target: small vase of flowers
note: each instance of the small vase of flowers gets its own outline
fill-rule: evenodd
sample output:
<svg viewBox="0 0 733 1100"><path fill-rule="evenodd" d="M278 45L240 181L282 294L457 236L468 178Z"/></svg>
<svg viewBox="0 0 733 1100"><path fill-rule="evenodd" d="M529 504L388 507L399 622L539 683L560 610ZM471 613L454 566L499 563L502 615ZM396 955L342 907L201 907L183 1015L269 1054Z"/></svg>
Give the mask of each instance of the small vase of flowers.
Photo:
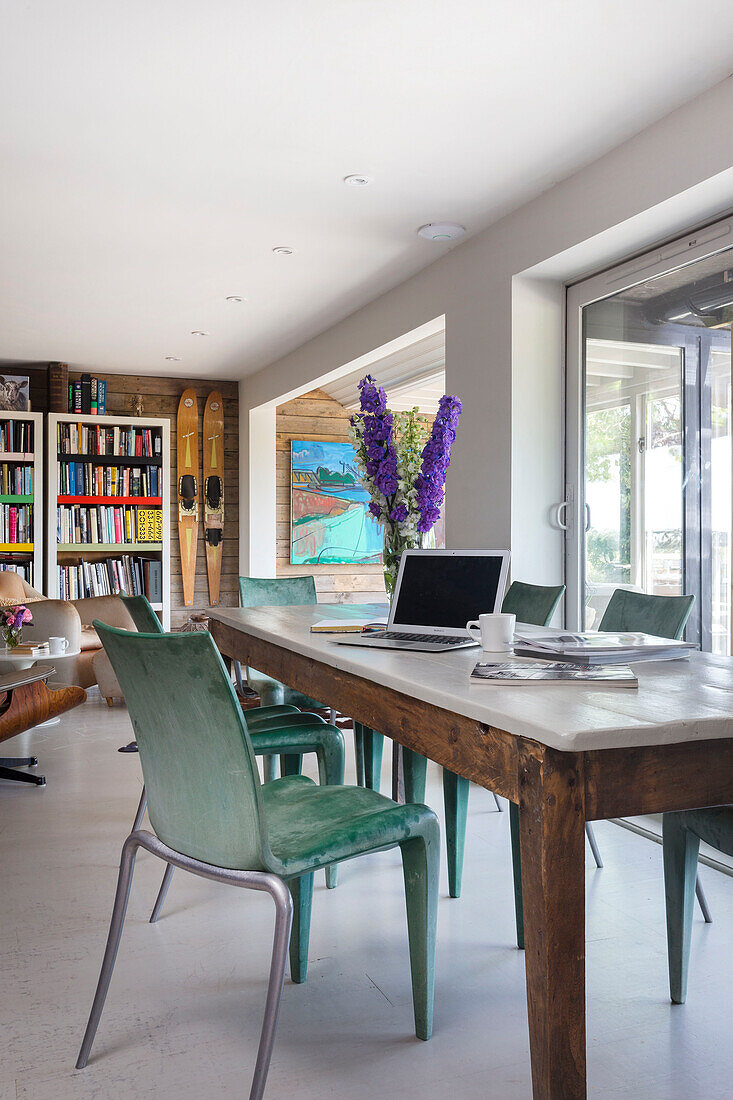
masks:
<svg viewBox="0 0 733 1100"><path fill-rule="evenodd" d="M369 512L383 528L383 562L386 592L391 603L403 550L421 547L429 538L434 526L439 518L445 490L445 480L462 405L458 397L443 395L429 434L425 421L416 410L394 414L388 411L385 390L377 385L370 374L359 382L360 411L350 418L349 436L356 452L356 460L364 485L370 496Z"/></svg>
<svg viewBox="0 0 733 1100"><path fill-rule="evenodd" d="M8 608L3 610L0 622L2 635L7 650L14 650L21 640L22 629L25 624L32 622L32 612L22 604L14 608Z"/></svg>

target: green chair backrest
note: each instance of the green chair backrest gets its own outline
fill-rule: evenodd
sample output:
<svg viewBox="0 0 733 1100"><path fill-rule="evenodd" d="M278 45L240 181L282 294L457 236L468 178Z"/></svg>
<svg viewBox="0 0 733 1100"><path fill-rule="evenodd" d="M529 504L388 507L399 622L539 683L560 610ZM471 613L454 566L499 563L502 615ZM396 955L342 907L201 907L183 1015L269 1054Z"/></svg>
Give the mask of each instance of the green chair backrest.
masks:
<svg viewBox="0 0 733 1100"><path fill-rule="evenodd" d="M565 585L551 586L540 586L521 582L513 581L507 592L502 605L502 611L506 613L515 613L518 622L542 626L548 626L560 600L565 590Z"/></svg>
<svg viewBox="0 0 733 1100"><path fill-rule="evenodd" d="M120 593L120 598L131 616L138 631L144 633L163 633L163 626L147 598L143 595L128 596Z"/></svg>
<svg viewBox="0 0 733 1100"><path fill-rule="evenodd" d="M264 578L264 579L239 576L240 607L308 605L315 605L317 601L314 576L309 575L288 578Z"/></svg>
<svg viewBox="0 0 733 1100"><path fill-rule="evenodd" d="M600 623L599 630L609 632L630 631L643 632L656 636L671 639L681 639L694 602L694 596L667 596L651 595L617 588L613 593Z"/></svg>
<svg viewBox="0 0 733 1100"><path fill-rule="evenodd" d="M142 633L124 630L93 622L108 655L127 702L138 746L147 795L150 820L158 837L176 851L218 866L258 870L271 866L273 860L266 837L259 778L245 720L219 652L209 633Z"/></svg>

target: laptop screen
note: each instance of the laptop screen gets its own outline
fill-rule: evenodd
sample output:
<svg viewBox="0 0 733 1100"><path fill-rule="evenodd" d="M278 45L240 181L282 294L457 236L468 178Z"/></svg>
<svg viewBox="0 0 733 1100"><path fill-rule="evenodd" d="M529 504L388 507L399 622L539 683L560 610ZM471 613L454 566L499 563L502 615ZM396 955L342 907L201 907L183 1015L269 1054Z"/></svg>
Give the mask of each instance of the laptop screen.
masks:
<svg viewBox="0 0 733 1100"><path fill-rule="evenodd" d="M508 552L492 552L477 554L454 552L415 552L404 553L401 580L390 622L393 627L411 626L463 630L467 622L477 618L479 614L499 611L508 564ZM502 592L498 589L502 580Z"/></svg>

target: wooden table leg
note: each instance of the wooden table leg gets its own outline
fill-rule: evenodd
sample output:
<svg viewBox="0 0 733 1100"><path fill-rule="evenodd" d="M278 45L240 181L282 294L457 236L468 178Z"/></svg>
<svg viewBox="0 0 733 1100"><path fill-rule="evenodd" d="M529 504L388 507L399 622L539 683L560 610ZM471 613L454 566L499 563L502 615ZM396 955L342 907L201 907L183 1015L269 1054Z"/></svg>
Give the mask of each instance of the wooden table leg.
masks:
<svg viewBox="0 0 733 1100"><path fill-rule="evenodd" d="M519 742L519 811L528 1010L534 1100L583 1100L586 1096L585 983L585 908L584 793L581 755L554 751L534 742Z"/></svg>

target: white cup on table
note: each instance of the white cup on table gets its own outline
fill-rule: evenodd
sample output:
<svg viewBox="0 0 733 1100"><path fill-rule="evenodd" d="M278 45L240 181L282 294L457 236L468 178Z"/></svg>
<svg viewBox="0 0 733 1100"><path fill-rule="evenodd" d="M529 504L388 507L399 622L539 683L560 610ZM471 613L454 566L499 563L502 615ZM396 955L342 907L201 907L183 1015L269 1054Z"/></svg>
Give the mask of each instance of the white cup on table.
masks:
<svg viewBox="0 0 733 1100"><path fill-rule="evenodd" d="M56 656L63 655L69 647L69 643L68 639L64 637L55 636L49 638L49 653Z"/></svg>
<svg viewBox="0 0 733 1100"><path fill-rule="evenodd" d="M466 625L466 629L470 637L481 644L483 650L489 652L507 652L512 650L516 620L516 615L509 613L486 613L479 616L478 620L469 621Z"/></svg>

